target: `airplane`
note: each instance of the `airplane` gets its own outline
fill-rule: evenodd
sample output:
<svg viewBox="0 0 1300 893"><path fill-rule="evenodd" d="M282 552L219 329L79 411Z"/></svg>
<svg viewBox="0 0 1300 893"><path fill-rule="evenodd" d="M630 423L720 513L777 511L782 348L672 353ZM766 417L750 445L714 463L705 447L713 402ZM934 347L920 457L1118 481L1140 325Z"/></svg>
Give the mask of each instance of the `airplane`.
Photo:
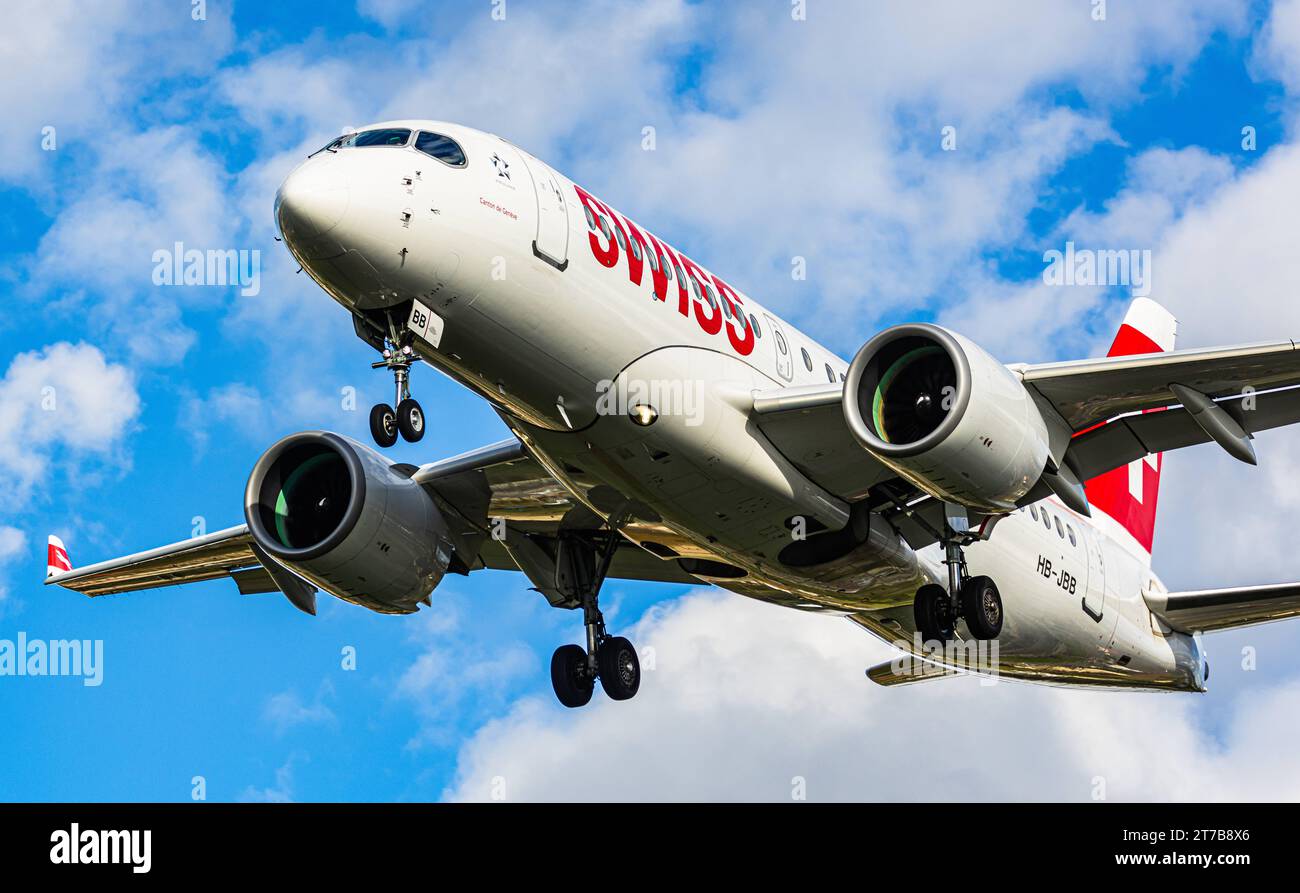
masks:
<svg viewBox="0 0 1300 893"><path fill-rule="evenodd" d="M256 460L244 491L244 524L147 551L74 569L60 540L50 538L47 583L95 596L229 577L243 594L282 592L295 607L314 615L318 591L383 614L410 614L429 606L443 576L492 569L519 571L552 607L582 611L585 643L560 645L551 659L551 685L566 708L589 703L597 682L612 700L628 700L642 684L633 643L607 630L598 598L606 578L714 586L785 608L843 617L899 649L900 658L868 669L869 678L887 687L968 672L1053 685L1205 692L1209 669L1199 634L1300 615L1300 583L1171 593L1152 570L1152 541L1164 452L1212 441L1240 461L1256 462L1252 434L1300 421L1300 351L1293 340L1203 349L1175 349L1177 321L1153 299L1134 299L1105 358L1006 366L968 337L929 322L894 325L872 336L847 363L754 299L534 156L498 136L444 121L396 120L363 127L332 140L290 172L274 199L277 229L294 260L342 307L395 382L394 403L374 406L369 424L377 449L333 432L314 430L284 436ZM411 368L423 361L486 399L513 435L503 441L417 466L388 460L381 449L423 437L427 418L411 391Z"/></svg>

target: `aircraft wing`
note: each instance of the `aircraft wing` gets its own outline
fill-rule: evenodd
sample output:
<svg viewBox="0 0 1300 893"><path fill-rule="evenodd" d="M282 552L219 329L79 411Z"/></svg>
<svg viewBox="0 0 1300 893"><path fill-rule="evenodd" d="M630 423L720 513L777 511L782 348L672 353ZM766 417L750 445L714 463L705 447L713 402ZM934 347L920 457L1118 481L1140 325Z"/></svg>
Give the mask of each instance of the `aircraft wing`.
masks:
<svg viewBox="0 0 1300 893"><path fill-rule="evenodd" d="M1121 414L1163 408L1179 401L1171 394L1170 384L1179 384L1213 399L1235 397L1248 393L1300 385L1300 349L1293 340L1277 342L1121 356L1015 367L1028 387L1042 395L1057 411L1074 432L1079 432Z"/></svg>
<svg viewBox="0 0 1300 893"><path fill-rule="evenodd" d="M1150 610L1172 628L1186 633L1203 632L1248 626L1300 616L1300 583L1282 584L1168 593L1148 593L1145 597Z"/></svg>
<svg viewBox="0 0 1300 893"><path fill-rule="evenodd" d="M231 576L244 593L275 591L274 583L267 589L257 587L263 578L269 582L253 549L252 539L247 526L242 525L154 549L51 575L46 581L89 596L113 594L207 580Z"/></svg>
<svg viewBox="0 0 1300 893"><path fill-rule="evenodd" d="M282 591L294 605L309 613L315 613L315 588L272 559L259 548L245 524L130 555L60 572L53 565L45 582L94 597L224 578L233 579L242 595ZM450 515L459 513L467 476L481 476L490 492L487 516L506 519L511 530L537 539L554 533L576 505L569 493L514 438L422 466L405 468L414 480L426 487ZM616 552L609 571L609 577L695 584L700 582L671 561L663 561L630 542ZM499 543L488 538L464 573L480 569L521 570L517 559ZM58 540L51 537L51 550Z"/></svg>

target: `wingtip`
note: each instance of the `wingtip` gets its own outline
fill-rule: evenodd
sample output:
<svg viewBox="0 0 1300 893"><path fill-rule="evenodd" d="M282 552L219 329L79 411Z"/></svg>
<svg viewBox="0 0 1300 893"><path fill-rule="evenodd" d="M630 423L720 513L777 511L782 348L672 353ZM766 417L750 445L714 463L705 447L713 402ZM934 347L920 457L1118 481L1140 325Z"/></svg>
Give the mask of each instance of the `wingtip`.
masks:
<svg viewBox="0 0 1300 893"><path fill-rule="evenodd" d="M1130 304L1124 318L1123 323L1141 333L1165 351L1173 350L1177 342L1178 320L1168 308L1149 297L1136 297Z"/></svg>
<svg viewBox="0 0 1300 893"><path fill-rule="evenodd" d="M69 572L73 569L68 553L61 538L53 534L49 534L47 542L47 575L46 582L52 582L57 578Z"/></svg>

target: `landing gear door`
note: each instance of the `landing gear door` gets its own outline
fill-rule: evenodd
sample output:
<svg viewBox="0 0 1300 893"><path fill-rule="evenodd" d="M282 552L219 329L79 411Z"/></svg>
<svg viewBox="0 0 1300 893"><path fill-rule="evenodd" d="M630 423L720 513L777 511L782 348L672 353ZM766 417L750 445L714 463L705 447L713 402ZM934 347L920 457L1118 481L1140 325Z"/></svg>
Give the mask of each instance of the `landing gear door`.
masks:
<svg viewBox="0 0 1300 893"><path fill-rule="evenodd" d="M765 313L763 315L768 329L772 335L773 349L776 371L781 378L788 382L792 380L793 372L793 362L790 345L780 325L769 315Z"/></svg>
<svg viewBox="0 0 1300 893"><path fill-rule="evenodd" d="M538 223L533 248L536 255L562 271L567 267L567 254L569 230L568 208L561 180L555 172L538 159L525 155L525 159L534 184L538 211Z"/></svg>

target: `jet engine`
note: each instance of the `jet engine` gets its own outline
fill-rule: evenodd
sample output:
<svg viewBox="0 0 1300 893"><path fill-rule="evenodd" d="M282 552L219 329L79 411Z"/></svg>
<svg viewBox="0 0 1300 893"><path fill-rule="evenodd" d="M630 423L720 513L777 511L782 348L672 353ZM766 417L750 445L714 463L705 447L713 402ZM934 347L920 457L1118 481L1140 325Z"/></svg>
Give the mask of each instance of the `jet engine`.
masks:
<svg viewBox="0 0 1300 893"><path fill-rule="evenodd" d="M843 407L848 426L860 444L884 464L931 496L985 513L1007 512L1031 489L1043 473L1049 457L1049 435L1039 409L1019 378L970 339L930 324L907 324L886 329L867 342L856 355L846 376Z"/></svg>
<svg viewBox="0 0 1300 893"><path fill-rule="evenodd" d="M245 492L245 518L255 543L269 558L338 598L384 613L413 613L439 583L452 557L453 543L441 512L425 489L373 450L338 434L315 431L288 435L265 452L252 470Z"/></svg>

